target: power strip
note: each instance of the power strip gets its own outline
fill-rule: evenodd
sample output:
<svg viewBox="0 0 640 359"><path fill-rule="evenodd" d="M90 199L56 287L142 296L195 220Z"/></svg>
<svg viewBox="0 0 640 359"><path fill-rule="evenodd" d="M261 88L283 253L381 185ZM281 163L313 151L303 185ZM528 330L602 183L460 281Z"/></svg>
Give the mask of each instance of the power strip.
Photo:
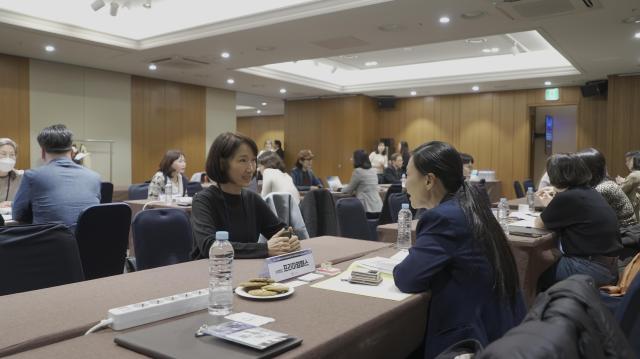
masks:
<svg viewBox="0 0 640 359"><path fill-rule="evenodd" d="M110 327L114 330L121 330L185 314L196 311L207 309L209 292L208 288L193 291L150 300L121 307L110 309L108 312L108 318L111 322Z"/></svg>

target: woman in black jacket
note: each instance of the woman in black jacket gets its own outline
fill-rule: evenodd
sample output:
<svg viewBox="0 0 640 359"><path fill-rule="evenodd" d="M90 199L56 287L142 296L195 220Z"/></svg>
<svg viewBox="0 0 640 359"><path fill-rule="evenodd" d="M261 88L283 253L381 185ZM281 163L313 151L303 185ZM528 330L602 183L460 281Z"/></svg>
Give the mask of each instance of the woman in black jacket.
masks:
<svg viewBox="0 0 640 359"><path fill-rule="evenodd" d="M292 252L300 248L297 236L288 236L283 234L285 226L269 208L258 194L244 189L249 185L256 172L257 147L254 141L244 135L227 132L219 135L210 147L206 163L206 174L218 185L213 185L198 193L193 200L191 220L194 238L192 253L194 259L208 258L209 249L215 239L216 231L229 231L229 239L234 248L236 258L260 258ZM260 234L269 239L266 243L257 243Z"/></svg>

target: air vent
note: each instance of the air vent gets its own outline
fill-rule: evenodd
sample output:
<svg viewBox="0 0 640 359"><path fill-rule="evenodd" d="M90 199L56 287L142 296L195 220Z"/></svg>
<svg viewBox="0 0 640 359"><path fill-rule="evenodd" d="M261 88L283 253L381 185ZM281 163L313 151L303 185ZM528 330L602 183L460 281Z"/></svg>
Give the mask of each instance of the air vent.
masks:
<svg viewBox="0 0 640 359"><path fill-rule="evenodd" d="M508 17L513 20L522 19L534 19L564 15L571 15L603 8L599 0L502 0L496 4L497 9Z"/></svg>
<svg viewBox="0 0 640 359"><path fill-rule="evenodd" d="M176 56L167 57L148 61L164 68L171 68L181 70L190 70L205 67L203 66L208 66L212 63L206 61L187 57Z"/></svg>

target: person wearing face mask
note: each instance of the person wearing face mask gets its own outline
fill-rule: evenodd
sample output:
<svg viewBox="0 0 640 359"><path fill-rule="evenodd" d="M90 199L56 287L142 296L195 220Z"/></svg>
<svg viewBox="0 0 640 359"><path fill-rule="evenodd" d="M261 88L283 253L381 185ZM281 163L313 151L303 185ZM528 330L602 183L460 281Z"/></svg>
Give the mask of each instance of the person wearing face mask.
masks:
<svg viewBox="0 0 640 359"><path fill-rule="evenodd" d="M187 193L187 187L188 180L184 174L186 167L186 162L184 154L178 150L170 150L166 152L159 165L159 169L152 178L148 190L148 199L157 200L160 198L160 194L165 194L165 187L168 180L171 183L172 191L171 195L175 197L184 197Z"/></svg>
<svg viewBox="0 0 640 359"><path fill-rule="evenodd" d="M10 207L20 184L23 176L24 171L14 169L17 156L17 144L12 140L8 138L0 138L0 208Z"/></svg>
<svg viewBox="0 0 640 359"><path fill-rule="evenodd" d="M263 258L292 252L301 249L297 235L289 236L286 232L286 226L270 209L258 193L247 190L256 173L257 146L253 140L241 134L227 132L218 136L210 147L206 162L206 173L216 183L197 193L193 200L191 219L194 240L191 255L193 259L208 258L209 249L215 240L216 231L229 231L229 239L234 249L234 258ZM257 242L260 234L269 239L264 243Z"/></svg>
<svg viewBox="0 0 640 359"><path fill-rule="evenodd" d="M504 232L495 218L485 197L465 181L461 156L450 144L434 141L422 145L414 150L407 166L407 190L413 208L427 208L419 220L416 231L416 242L408 251L407 257L393 269L395 285L405 293L432 292L428 308L424 358L433 358L453 344L466 339L475 339L484 346L499 338L510 329L520 323L526 311L519 287L518 272Z"/></svg>
<svg viewBox="0 0 640 359"><path fill-rule="evenodd" d="M35 169L25 171L23 178L12 205L12 218L19 222L30 222L34 224L53 223L61 223L67 225L73 231L79 215L81 211L89 207L100 203L100 191L101 183L99 174L86 168L76 164L71 159L73 134L65 125L59 124L44 128L37 137L44 165Z"/></svg>

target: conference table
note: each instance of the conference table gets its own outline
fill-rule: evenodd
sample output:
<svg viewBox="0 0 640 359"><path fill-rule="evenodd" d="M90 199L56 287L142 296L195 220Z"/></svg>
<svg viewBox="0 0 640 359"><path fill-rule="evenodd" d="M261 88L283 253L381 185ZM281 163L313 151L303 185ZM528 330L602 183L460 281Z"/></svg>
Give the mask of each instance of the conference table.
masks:
<svg viewBox="0 0 640 359"><path fill-rule="evenodd" d="M537 281L541 274L548 268L558 259L557 248L557 240L554 231L539 237L530 237L514 235L511 234L507 236L508 242L516 263L521 287L527 304L531 305L536 295L536 291ZM377 227L378 241L385 243L396 243L398 226L396 223L381 225ZM413 220L411 233L412 239L412 245L416 240L416 234L417 220Z"/></svg>
<svg viewBox="0 0 640 359"><path fill-rule="evenodd" d="M519 205L528 205L528 203L526 197L521 198L513 199L507 201L509 205L510 209L514 209L517 210ZM534 206L536 211L541 211L545 209L546 205L536 196L534 198ZM497 207L498 201L494 203Z"/></svg>
<svg viewBox="0 0 640 359"><path fill-rule="evenodd" d="M208 287L208 260L200 260L104 278L0 297L0 315L3 319L0 323L0 356L16 353L15 358L139 358L141 355L118 346L113 341L115 336L141 327L116 332L108 328L83 337L85 331L105 317L108 309L173 294ZM401 301L395 301L326 290L304 285L295 288L295 293L287 299L263 302L234 297L234 312L246 312L275 318L275 322L267 324L266 328L287 333L303 339L302 345L279 356L283 358L313 358L323 357L338 358L359 357L376 358L405 357L418 346L424 337L429 293L415 294ZM344 271L355 259L375 256L389 257L396 252L388 243L373 242L335 237L319 237L302 241L302 247L312 249L316 265L327 260ZM263 264L263 259L234 260L234 285L256 276ZM204 310L183 316L200 315ZM163 320L159 323L165 323L182 317Z"/></svg>
<svg viewBox="0 0 640 359"><path fill-rule="evenodd" d="M343 193L339 191L335 191L331 189L329 189L335 203L338 200L343 198L354 197L354 194L347 193ZM378 192L382 200L384 200L386 196L386 194L391 184L378 184ZM299 191L301 201L303 199L306 194L310 192L311 191Z"/></svg>

